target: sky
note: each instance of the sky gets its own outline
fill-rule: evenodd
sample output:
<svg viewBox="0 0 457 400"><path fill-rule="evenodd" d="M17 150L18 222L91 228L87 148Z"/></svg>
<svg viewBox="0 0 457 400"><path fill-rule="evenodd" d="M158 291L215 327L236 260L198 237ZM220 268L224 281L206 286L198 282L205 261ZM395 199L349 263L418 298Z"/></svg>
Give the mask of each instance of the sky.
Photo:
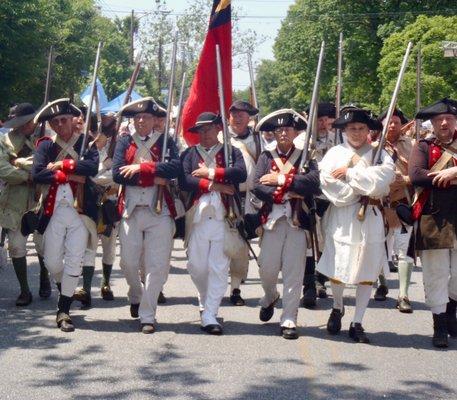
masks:
<svg viewBox="0 0 457 400"><path fill-rule="evenodd" d="M239 25L241 30L249 29L256 31L259 36L265 37L263 43L258 47L256 52L253 56L253 61L255 65L260 59L273 59L272 47L282 20L286 15L289 7L296 0L232 0L232 7L238 10L240 17ZM155 0L97 0L97 4L100 6L102 11L106 16L114 18L116 16L123 17L129 14L133 8L137 13L150 11L155 3ZM233 70L233 90L239 90L248 87L250 83L249 73L247 67ZM187 8L192 2L192 0L166 0L166 4L168 9L175 12L180 12Z"/></svg>

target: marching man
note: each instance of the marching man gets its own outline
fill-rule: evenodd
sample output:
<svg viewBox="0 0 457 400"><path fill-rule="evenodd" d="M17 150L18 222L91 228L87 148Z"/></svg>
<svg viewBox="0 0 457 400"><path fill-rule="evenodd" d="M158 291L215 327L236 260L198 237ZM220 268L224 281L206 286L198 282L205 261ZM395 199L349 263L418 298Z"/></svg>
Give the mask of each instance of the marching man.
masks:
<svg viewBox="0 0 457 400"><path fill-rule="evenodd" d="M60 293L56 321L59 328L65 332L75 331L69 314L73 296L81 273L84 254L89 240L89 227L95 224L97 217L97 208L88 178L97 175L99 161L98 152L95 146L91 146L83 151L83 157L79 159L84 136L73 133L72 117L80 115L80 110L72 104L69 99L59 99L50 103L40 110L35 119L36 123L48 121L51 128L57 135L53 138L45 137L39 141L34 157L32 175L34 182L45 185L41 198L43 210L38 225L38 232L43 234L45 264L56 282Z"/></svg>
<svg viewBox="0 0 457 400"><path fill-rule="evenodd" d="M413 147L409 165L409 175L412 183L416 188L417 201L413 205L413 219L418 220L418 226L416 238L416 250L420 251L420 257L423 270L423 277L425 292L425 301L432 311L434 328L433 345L439 348L448 347L448 335L457 338L457 321L456 317L457 297L457 242L456 238L457 220L457 101L445 98L419 111L416 118L426 121L430 119L433 129L433 136L422 139Z"/></svg>
<svg viewBox="0 0 457 400"><path fill-rule="evenodd" d="M387 266L385 247L384 219L381 210L381 199L389 193L389 187L395 178L393 161L388 154L383 151L380 165L371 165L374 149L367 141L370 130L380 129L380 123L372 118L365 110L354 108L345 112L334 123L334 127L344 129L347 142L334 147L328 151L319 165L321 186L322 191L331 203L322 221L325 239L323 253L316 269L330 279L333 298L333 309L328 320L327 329L332 335L341 331L341 320L344 314L343 293L346 284L357 285L355 313L349 331L349 336L356 342L369 343L362 326L362 320L370 298L373 285L383 267ZM369 200L363 220L358 219L362 196L367 196Z"/></svg>
<svg viewBox="0 0 457 400"><path fill-rule="evenodd" d="M226 236L226 216L228 212L229 197L235 194L239 184L245 181L247 176L246 169L241 152L236 147L232 148L233 167L228 167L224 158L224 149L217 136L222 124L221 117L210 112L200 114L195 125L188 130L199 134L200 143L187 149L181 156L184 174L180 185L182 190L192 193L191 208L187 211L186 220L186 240L188 244L188 269L192 279L198 291L201 315L201 329L213 335L219 335L223 334L222 327L216 319L219 307L228 285L228 275L230 259L224 250L224 241L229 240Z"/></svg>
<svg viewBox="0 0 457 400"><path fill-rule="evenodd" d="M278 275L282 270L283 286L283 311L280 322L281 334L285 339L298 339L298 333L296 328L302 281L304 276L306 252L307 248L305 229L309 229L309 218L302 206L303 197L309 206L310 197L320 193L318 171L315 161L310 162L310 171L304 175L297 172L302 155L302 150L294 146L294 140L302 129L306 129L306 120L292 109L284 109L272 113L263 118L255 128L260 131L273 131L276 141L274 146L269 146L261 155L256 167L254 194L265 203L259 213L264 232L261 241L261 250L259 258L261 283L265 293L260 302L260 321L267 322L273 317L274 307L280 296L277 290ZM298 214L294 215L298 207Z"/></svg>
<svg viewBox="0 0 457 400"><path fill-rule="evenodd" d="M242 202L243 213L254 213L255 210L251 201L252 197L251 193L253 186L255 171L255 166L260 153L260 136L256 136L249 124L251 117L258 115L258 109L254 107L249 103L244 101L238 100L233 103L229 110L229 130L232 145L241 151L246 166L247 174L247 178L245 182L240 185L240 195ZM246 279L248 271L249 261L249 250L246 244L237 258L232 259L230 264L231 290L230 300L233 305L239 306L243 306L245 302L241 295L240 287L242 280Z"/></svg>
<svg viewBox="0 0 457 400"><path fill-rule="evenodd" d="M128 296L131 304L130 311L133 318L140 318L141 331L147 335L155 331L155 320L158 296L168 276L169 271L173 237L175 228L174 219L176 212L173 199L166 186L169 180L176 178L181 171L177 147L170 137L166 141L168 160L160 162L163 144L163 134L154 130L157 116L164 111L151 96L127 104L119 111L119 117L133 118L135 131L132 135L123 136L117 141L113 161L113 180L122 186L119 202L119 211L122 216L119 233L121 247L120 256L120 265L125 275L129 288ZM163 190L163 209L159 213L156 207L160 186ZM143 261L145 272L144 291L141 284L139 272Z"/></svg>

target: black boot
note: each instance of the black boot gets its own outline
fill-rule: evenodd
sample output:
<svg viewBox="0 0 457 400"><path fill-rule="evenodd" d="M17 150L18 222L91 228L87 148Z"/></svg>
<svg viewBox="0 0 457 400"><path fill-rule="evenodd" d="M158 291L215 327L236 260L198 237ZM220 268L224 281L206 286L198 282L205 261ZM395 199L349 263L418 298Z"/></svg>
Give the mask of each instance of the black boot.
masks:
<svg viewBox="0 0 457 400"><path fill-rule="evenodd" d="M317 296L322 299L328 297L326 289L325 283L327 280L327 278L322 274L318 272L316 274L316 286Z"/></svg>
<svg viewBox="0 0 457 400"><path fill-rule="evenodd" d="M448 348L448 342L447 319L447 313L441 313L439 314L433 314L433 323L434 332L432 342L434 347L441 348Z"/></svg>
<svg viewBox="0 0 457 400"><path fill-rule="evenodd" d="M49 273L45 266L43 257L39 256L38 257L38 258L40 266L40 281L39 296L42 298L46 299L50 297L52 292L50 280L49 275Z"/></svg>
<svg viewBox="0 0 457 400"><path fill-rule="evenodd" d="M454 299L449 299L446 310L447 318L447 326L448 332L451 337L456 338L457 336L457 319L456 315L457 305L457 301L453 300Z"/></svg>
<svg viewBox="0 0 457 400"><path fill-rule="evenodd" d="M314 308L316 305L317 292L316 289L315 275L311 275L305 275L304 280L303 294L302 303L303 307L308 308Z"/></svg>
<svg viewBox="0 0 457 400"><path fill-rule="evenodd" d="M66 332L74 332L75 328L70 317L70 307L72 302L72 298L64 295L60 295L59 297L57 314L56 318L56 322L58 327L61 331Z"/></svg>
<svg viewBox="0 0 457 400"><path fill-rule="evenodd" d="M101 295L103 299L103 300L110 301L114 300L114 296L112 290L110 286L110 278L112 269L112 265L103 263L103 276L101 288Z"/></svg>
<svg viewBox="0 0 457 400"><path fill-rule="evenodd" d="M388 292L389 292L388 288L386 285L380 284L376 290L374 295L374 299L377 301L386 301Z"/></svg>
<svg viewBox="0 0 457 400"><path fill-rule="evenodd" d="M241 296L241 292L240 289L236 288L235 288L230 296L230 301L233 305L238 306L243 306L245 305L245 301L244 300Z"/></svg>
<svg viewBox="0 0 457 400"><path fill-rule="evenodd" d="M27 274L27 266L26 257L22 257L18 258L12 258L12 261L14 268L20 287L21 292L19 296L16 301L16 306L26 306L31 303L33 298L28 285Z"/></svg>

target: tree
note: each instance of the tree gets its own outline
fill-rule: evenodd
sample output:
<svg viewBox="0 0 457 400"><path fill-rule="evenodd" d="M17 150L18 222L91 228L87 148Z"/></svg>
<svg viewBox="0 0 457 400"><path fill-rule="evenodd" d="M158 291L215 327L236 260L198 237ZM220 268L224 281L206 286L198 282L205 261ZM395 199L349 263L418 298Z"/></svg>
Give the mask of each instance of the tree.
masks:
<svg viewBox="0 0 457 400"><path fill-rule="evenodd" d="M393 32L401 29L421 13L425 13L433 15L446 14L455 8L455 1L436 0L432 3L416 0L355 0L348 2L333 0L298 0L291 6L278 34L274 45L275 65L269 62L259 69L258 79L264 83L260 85L259 98L273 103L261 104L262 109L271 109L278 103L302 110L310 101L320 44L323 39L326 43L326 55L320 89L320 99L331 100L335 98L338 37L341 31L345 36L344 51L344 74L343 103L354 102L377 109L382 89L377 72L383 40ZM279 79L262 78L261 73L277 76ZM279 100L272 97L279 96Z"/></svg>
<svg viewBox="0 0 457 400"><path fill-rule="evenodd" d="M2 73L2 85L0 85L0 115L5 116L9 106L15 103L27 101L39 106L43 100L47 62L47 52L51 44L55 46L55 56L51 94L51 99L67 96L75 97L89 81L88 75L93 65L98 41L102 40L104 44L101 63L100 76L107 89L108 97L118 94L120 87L124 85L129 76L128 41L112 20L102 16L92 0L24 0L20 2L11 0L1 0L0 5L0 34L2 38L0 45L0 69Z"/></svg>
<svg viewBox="0 0 457 400"><path fill-rule="evenodd" d="M408 70L405 74L399 98L398 104L406 114L412 117L415 113L416 81L416 68L415 61L419 44L422 51L422 82L421 99L423 105L427 105L447 96L457 99L457 58L443 58L442 41L457 41L457 33L455 29L457 25L457 16L447 17L437 16L433 17L419 16L412 24L408 25L402 30L391 35L385 42L381 52L381 59L378 70L379 79L383 88L381 99L382 104L387 105L390 99L399 69L399 63L409 41L414 42L415 48L410 58Z"/></svg>

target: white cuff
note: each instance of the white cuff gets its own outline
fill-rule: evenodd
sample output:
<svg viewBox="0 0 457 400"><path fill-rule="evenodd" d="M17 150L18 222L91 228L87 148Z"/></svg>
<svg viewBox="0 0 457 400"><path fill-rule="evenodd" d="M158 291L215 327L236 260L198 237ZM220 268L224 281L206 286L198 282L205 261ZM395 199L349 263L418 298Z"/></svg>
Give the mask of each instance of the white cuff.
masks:
<svg viewBox="0 0 457 400"><path fill-rule="evenodd" d="M208 171L208 178L209 180L213 180L215 175L215 169L213 168L209 168Z"/></svg>
<svg viewBox="0 0 457 400"><path fill-rule="evenodd" d="M285 184L286 178L284 174L279 174L278 177L278 184L279 186L283 186Z"/></svg>

